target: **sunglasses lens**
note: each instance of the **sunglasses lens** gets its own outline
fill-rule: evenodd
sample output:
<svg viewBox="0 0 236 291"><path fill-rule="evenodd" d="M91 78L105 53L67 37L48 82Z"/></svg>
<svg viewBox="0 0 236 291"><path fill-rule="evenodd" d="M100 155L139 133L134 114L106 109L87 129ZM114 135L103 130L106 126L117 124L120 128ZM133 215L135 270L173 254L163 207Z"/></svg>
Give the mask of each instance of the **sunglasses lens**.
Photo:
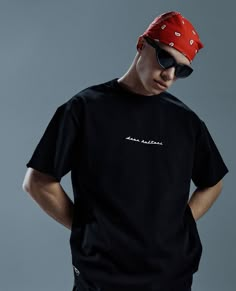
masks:
<svg viewBox="0 0 236 291"><path fill-rule="evenodd" d="M178 65L175 70L175 73L176 77L180 78L184 78L189 76L193 71L194 70L190 67L186 65Z"/></svg>
<svg viewBox="0 0 236 291"><path fill-rule="evenodd" d="M157 57L161 66L166 69L171 67L171 66L175 65L175 61L174 59L167 51L163 50L159 50L158 54L157 52Z"/></svg>
<svg viewBox="0 0 236 291"><path fill-rule="evenodd" d="M176 61L172 55L165 50L160 48L153 40L145 37L148 43L156 49L156 55L158 63L165 69L172 68L170 67L175 67L175 76L179 78L185 78L189 76L193 71L193 69L189 66L187 65L177 64Z"/></svg>

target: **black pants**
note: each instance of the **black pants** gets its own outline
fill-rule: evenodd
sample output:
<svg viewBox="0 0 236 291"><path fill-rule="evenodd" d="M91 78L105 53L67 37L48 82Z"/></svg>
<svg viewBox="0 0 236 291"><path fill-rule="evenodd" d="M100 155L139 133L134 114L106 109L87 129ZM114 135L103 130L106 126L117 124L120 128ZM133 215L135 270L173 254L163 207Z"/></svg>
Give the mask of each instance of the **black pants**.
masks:
<svg viewBox="0 0 236 291"><path fill-rule="evenodd" d="M82 278L81 274L77 275L76 276L77 279L76 284L74 279L74 285L72 291L102 291L101 288L98 288L92 285L93 284L89 282L83 278Z"/></svg>
<svg viewBox="0 0 236 291"><path fill-rule="evenodd" d="M72 291L103 291L99 288L94 288L90 287L87 285L85 286L84 284L78 287L74 286L76 285L74 284ZM192 291L191 287L187 290L175 290L178 291ZM146 291L145 289L144 291ZM165 291L164 289L163 291Z"/></svg>
<svg viewBox="0 0 236 291"><path fill-rule="evenodd" d="M91 283L87 282L88 281L83 278L82 277L80 273L79 276L77 274L77 281L76 285L74 280L74 285L72 291L104 291L100 288L97 288L91 285ZM181 290L173 290L176 291L192 291L191 286L189 289ZM144 291L146 291L145 289ZM164 289L163 291L165 291Z"/></svg>
<svg viewBox="0 0 236 291"><path fill-rule="evenodd" d="M82 290L79 289L81 288L74 286L73 287L72 291L84 291L84 289ZM192 291L191 287L190 289L186 290L183 291L191 291ZM92 290L90 288L85 290L87 291L88 289L88 291ZM183 290L175 290L177 291L181 291ZM144 289L144 291L145 291L145 290Z"/></svg>

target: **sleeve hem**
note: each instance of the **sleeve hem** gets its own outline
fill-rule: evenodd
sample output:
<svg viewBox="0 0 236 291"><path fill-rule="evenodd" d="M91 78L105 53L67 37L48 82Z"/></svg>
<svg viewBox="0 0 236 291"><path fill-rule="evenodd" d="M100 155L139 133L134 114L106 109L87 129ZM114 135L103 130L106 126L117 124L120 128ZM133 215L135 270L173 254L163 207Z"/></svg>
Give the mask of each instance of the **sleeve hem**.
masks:
<svg viewBox="0 0 236 291"><path fill-rule="evenodd" d="M196 184L194 185L198 188L206 188L215 186L215 185L230 171L226 168L224 172L220 173L222 174L216 178L212 180L208 183L198 184L197 186Z"/></svg>
<svg viewBox="0 0 236 291"><path fill-rule="evenodd" d="M55 180L56 178L56 181L60 183L61 181L61 177L52 172L48 170L44 169L41 167L30 162L29 161L26 165L27 168L31 167L32 168L42 173L50 176L54 178Z"/></svg>

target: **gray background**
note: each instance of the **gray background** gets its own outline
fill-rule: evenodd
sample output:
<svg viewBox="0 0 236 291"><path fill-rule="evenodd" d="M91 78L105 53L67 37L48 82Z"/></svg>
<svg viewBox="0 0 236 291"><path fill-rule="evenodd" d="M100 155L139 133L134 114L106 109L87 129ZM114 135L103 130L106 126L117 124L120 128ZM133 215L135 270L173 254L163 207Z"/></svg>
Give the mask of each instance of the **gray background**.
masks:
<svg viewBox="0 0 236 291"><path fill-rule="evenodd" d="M235 80L235 1L151 1L111 0L89 1L70 0L12 1L0 1L1 63L1 173L1 184L0 223L1 230L0 245L0 291L20 290L25 291L63 291L71 290L73 283L73 277L69 244L69 231L46 214L21 187L26 170L26 164L57 107L66 101L85 87L121 76L128 68L136 52L136 42L138 37L158 14L171 10L178 10L195 25L205 47L194 60L195 73L187 80L180 80L169 90L194 110L206 123L230 171L224 180L224 187L220 196L213 206L197 223L203 246L203 254L199 270L194 277L193 291L235 291L235 248L236 240L234 224L235 220L235 194L233 182L235 175L235 162L233 149L235 148L235 97L233 91L233 84ZM69 174L61 182L70 197L73 197Z"/></svg>

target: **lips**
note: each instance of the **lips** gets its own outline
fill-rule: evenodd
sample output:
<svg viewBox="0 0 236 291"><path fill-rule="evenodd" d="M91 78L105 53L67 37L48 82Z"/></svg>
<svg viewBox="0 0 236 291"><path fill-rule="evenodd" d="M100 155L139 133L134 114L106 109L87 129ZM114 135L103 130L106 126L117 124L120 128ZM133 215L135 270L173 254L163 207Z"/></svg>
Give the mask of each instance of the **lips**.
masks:
<svg viewBox="0 0 236 291"><path fill-rule="evenodd" d="M167 85L164 83L160 81L154 79L155 82L159 85L165 89L167 88Z"/></svg>

